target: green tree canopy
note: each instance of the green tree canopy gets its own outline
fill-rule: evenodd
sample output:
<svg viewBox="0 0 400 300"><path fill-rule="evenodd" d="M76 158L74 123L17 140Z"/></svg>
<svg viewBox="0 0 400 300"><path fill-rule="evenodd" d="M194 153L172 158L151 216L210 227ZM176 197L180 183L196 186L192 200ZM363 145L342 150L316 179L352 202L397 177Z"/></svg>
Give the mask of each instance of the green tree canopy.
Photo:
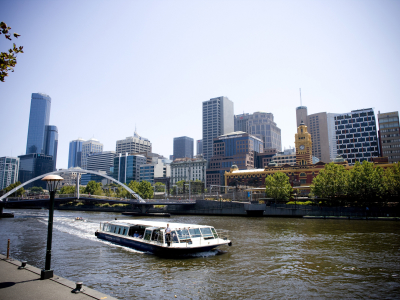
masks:
<svg viewBox="0 0 400 300"><path fill-rule="evenodd" d="M59 190L59 194L74 194L75 192L76 187L74 186L64 186Z"/></svg>
<svg viewBox="0 0 400 300"><path fill-rule="evenodd" d="M18 181L12 184L11 184L4 189L3 190L4 193L6 193L22 184L20 183L22 182ZM25 192L24 188L22 187L12 194L9 196L16 197L21 197Z"/></svg>
<svg viewBox="0 0 400 300"><path fill-rule="evenodd" d="M16 57L17 53L23 53L23 46L21 46L17 47L15 43L13 43L13 47L9 49L5 52L1 52L0 55L0 81L3 82L5 81L5 77L7 77L9 72L14 72L14 68L17 62ZM11 31L11 27L7 26L7 24L3 22L0 22L0 35L3 34L5 35L5 38L11 41L12 40L11 35L9 32L10 29ZM12 34L17 39L20 35L16 33Z"/></svg>
<svg viewBox="0 0 400 300"><path fill-rule="evenodd" d="M158 192L164 192L165 190L165 184L161 182L156 182L155 185L155 191Z"/></svg>
<svg viewBox="0 0 400 300"><path fill-rule="evenodd" d="M348 171L341 165L332 162L325 165L324 169L320 171L318 175L314 178L312 183L310 187L312 195L322 198L326 198L331 199L343 196L347 194L348 176Z"/></svg>
<svg viewBox="0 0 400 300"><path fill-rule="evenodd" d="M43 193L44 191L42 187L38 187L34 186L35 187L30 188L30 192L36 194Z"/></svg>
<svg viewBox="0 0 400 300"><path fill-rule="evenodd" d="M141 181L138 188L139 192L139 195L144 199L152 199L154 195L154 191L152 187L150 182L145 181Z"/></svg>
<svg viewBox="0 0 400 300"><path fill-rule="evenodd" d="M98 195L103 195L102 186L102 184L94 181L89 181L85 189L84 188L84 192L85 194Z"/></svg>
<svg viewBox="0 0 400 300"><path fill-rule="evenodd" d="M277 172L272 175L267 176L265 180L266 190L266 196L270 198L273 198L277 200L287 200L289 199L293 189L290 184L288 176L282 172Z"/></svg>

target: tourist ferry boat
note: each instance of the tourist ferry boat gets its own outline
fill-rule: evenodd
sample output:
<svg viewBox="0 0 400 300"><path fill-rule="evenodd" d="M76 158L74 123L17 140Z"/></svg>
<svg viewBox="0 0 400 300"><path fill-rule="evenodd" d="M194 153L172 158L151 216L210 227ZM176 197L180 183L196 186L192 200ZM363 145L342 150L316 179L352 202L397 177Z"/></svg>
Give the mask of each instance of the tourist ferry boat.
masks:
<svg viewBox="0 0 400 300"><path fill-rule="evenodd" d="M205 225L200 225L139 220L117 220L110 222L100 223L100 228L95 234L98 238L102 239L135 249L156 254L160 256L179 256L201 252L209 251L223 245L227 245L231 246L232 242L226 237L219 236L214 227ZM165 232L168 223L171 230L169 238Z"/></svg>

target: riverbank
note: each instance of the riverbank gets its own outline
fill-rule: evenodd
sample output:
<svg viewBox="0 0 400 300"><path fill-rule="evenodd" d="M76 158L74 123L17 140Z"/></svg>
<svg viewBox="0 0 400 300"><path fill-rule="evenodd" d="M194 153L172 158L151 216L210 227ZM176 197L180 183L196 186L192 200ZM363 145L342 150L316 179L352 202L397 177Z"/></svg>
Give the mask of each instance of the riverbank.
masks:
<svg viewBox="0 0 400 300"><path fill-rule="evenodd" d="M52 299L75 300L102 299L112 300L117 299L99 292L98 292L83 285L83 291L77 294L72 292L76 287L76 283L60 277L56 275L51 279L44 280L40 280L40 276L41 270L30 265L26 264L25 268L19 269L21 262L13 259L7 259L6 256L0 254L0 279L1 299L31 299L54 300Z"/></svg>

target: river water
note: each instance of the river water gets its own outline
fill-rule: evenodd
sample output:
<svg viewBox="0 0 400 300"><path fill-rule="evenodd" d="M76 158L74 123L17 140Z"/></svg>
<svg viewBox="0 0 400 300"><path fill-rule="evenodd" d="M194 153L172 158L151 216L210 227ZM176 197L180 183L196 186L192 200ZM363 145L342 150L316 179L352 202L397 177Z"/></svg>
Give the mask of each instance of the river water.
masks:
<svg viewBox="0 0 400 300"><path fill-rule="evenodd" d="M306 219L203 216L173 216L167 221L211 225L218 229L228 230L233 247L223 246L225 253L220 255L216 252L203 253L195 257L180 259L165 259L97 239L94 234L101 221L130 218L115 213L62 211L55 211L52 253L52 264L55 274L73 281L82 281L84 285L119 299L176 299L205 299L294 299L347 298L400 299L400 222L390 221L340 220L312 220ZM4 210L15 213L15 219L0 219L0 252L6 255L7 239L11 239L11 256L18 260L26 260L30 264L39 268L44 268L48 214L48 210ZM73 221L76 216L82 216L87 222ZM167 220L164 218L148 217L147 220Z"/></svg>

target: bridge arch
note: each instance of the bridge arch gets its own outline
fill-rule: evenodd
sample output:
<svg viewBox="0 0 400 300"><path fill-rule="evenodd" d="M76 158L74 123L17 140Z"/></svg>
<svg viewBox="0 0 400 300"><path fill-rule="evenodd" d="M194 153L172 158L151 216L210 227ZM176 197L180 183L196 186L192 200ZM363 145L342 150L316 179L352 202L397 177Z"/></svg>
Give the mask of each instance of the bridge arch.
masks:
<svg viewBox="0 0 400 300"><path fill-rule="evenodd" d="M28 181L27 181L15 188L0 197L0 201L1 201L19 189L30 183L39 179L43 178L48 175L58 175L66 173L87 173L101 176L114 182L118 184L124 188L126 190L133 196L141 202L145 203L145 201L135 192L127 186L119 181L107 175L99 173L94 171L79 169L66 169L68 170L63 170L55 171L41 175Z"/></svg>

